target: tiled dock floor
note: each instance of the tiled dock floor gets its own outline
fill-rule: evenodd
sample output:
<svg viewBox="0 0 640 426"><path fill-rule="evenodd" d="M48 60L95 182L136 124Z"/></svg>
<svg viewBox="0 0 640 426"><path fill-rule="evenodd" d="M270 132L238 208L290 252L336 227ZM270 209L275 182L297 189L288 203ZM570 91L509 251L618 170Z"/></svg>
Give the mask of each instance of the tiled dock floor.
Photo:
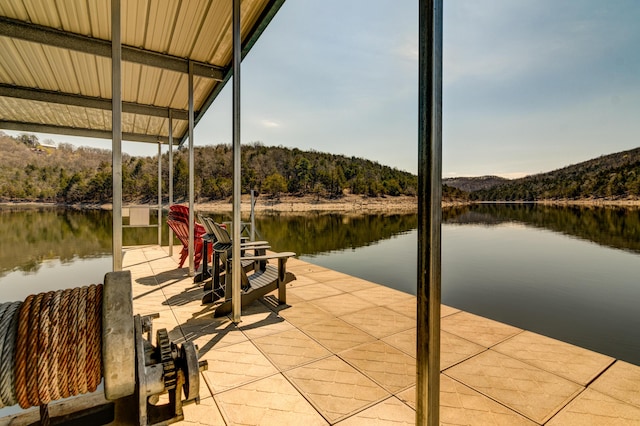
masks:
<svg viewBox="0 0 640 426"><path fill-rule="evenodd" d="M199 346L201 359L208 359L209 369L201 375L201 404L185 406L185 421L179 424L226 425L412 425L415 421L415 297L395 290L294 259L288 261L288 269L298 277L287 288L288 305L276 306L273 296L258 301L243 311L242 322L237 326L227 318L213 319L211 305L201 305L202 289L186 276L186 269L176 269L178 248L170 258L165 248L151 246L126 249L123 268L132 271L135 314L161 313L153 327L166 327L173 341L193 340ZM555 340L449 307L442 306L440 421L444 425L640 425L640 367Z"/></svg>

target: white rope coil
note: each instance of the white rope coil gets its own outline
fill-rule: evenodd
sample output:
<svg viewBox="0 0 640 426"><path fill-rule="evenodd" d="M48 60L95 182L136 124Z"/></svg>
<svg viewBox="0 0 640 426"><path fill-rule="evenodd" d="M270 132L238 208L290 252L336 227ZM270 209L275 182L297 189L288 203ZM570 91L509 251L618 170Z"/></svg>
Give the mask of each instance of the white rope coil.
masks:
<svg viewBox="0 0 640 426"><path fill-rule="evenodd" d="M15 405L17 402L14 385L15 372L14 370L15 348L15 337L17 332L18 320L18 313L22 302L9 302L0 305L0 407Z"/></svg>

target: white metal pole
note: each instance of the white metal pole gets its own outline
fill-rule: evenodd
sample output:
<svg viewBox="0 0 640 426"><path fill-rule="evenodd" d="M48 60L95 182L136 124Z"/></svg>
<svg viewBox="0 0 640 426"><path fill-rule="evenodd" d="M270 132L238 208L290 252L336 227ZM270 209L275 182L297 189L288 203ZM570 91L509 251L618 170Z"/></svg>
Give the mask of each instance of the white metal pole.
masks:
<svg viewBox="0 0 640 426"><path fill-rule="evenodd" d="M232 321L238 324L241 320L241 273L240 252L241 214L241 155L240 122L240 84L241 80L240 76L241 54L240 25L240 0L233 0L232 24L233 38L233 154L233 214L232 239L233 243L232 248Z"/></svg>
<svg viewBox="0 0 640 426"><path fill-rule="evenodd" d="M158 141L158 190L157 188L158 196L158 223L157 227L158 239L158 244L161 248L162 244L162 160L162 156L161 143L162 142Z"/></svg>
<svg viewBox="0 0 640 426"><path fill-rule="evenodd" d="M251 189L251 213L250 218L251 224L250 237L250 241L255 241L255 190Z"/></svg>
<svg viewBox="0 0 640 426"><path fill-rule="evenodd" d="M188 96L189 140L188 152L189 186L189 222L188 226L189 236L189 245L188 249L189 265L189 276L195 276L194 259L194 222L195 218L194 205L194 126L194 106L193 83L193 62L189 60L188 71Z"/></svg>
<svg viewBox="0 0 640 426"><path fill-rule="evenodd" d="M173 203L173 132L172 113L170 108L169 110L168 116L169 138L168 170L168 202L169 208ZM173 256L173 232L171 228L168 228L169 246L169 256Z"/></svg>
<svg viewBox="0 0 640 426"><path fill-rule="evenodd" d="M121 17L120 0L112 0L111 4L112 24L111 30L112 34L112 241L113 271L122 271L122 148L122 88L121 65Z"/></svg>

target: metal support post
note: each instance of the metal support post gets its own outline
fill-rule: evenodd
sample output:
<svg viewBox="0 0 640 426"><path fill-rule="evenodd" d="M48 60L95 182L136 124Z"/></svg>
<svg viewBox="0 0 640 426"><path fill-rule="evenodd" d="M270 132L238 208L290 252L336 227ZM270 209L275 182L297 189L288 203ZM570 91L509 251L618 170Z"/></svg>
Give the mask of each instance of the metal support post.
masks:
<svg viewBox="0 0 640 426"><path fill-rule="evenodd" d="M195 276L194 259L194 241L195 237L194 226L195 217L194 206L194 127L194 111L193 78L193 62L189 60L188 73L188 114L189 120L188 127L189 136L188 155L189 183L188 187L189 193L189 222L188 226L189 236L189 245L188 249L189 265L189 276Z"/></svg>
<svg viewBox="0 0 640 426"><path fill-rule="evenodd" d="M240 0L233 0L232 24L233 38L233 157L233 214L232 239L233 243L232 248L232 321L238 324L241 320L241 265L240 261L241 207L241 150L240 127L240 84L241 80L240 76L241 54L240 23Z"/></svg>
<svg viewBox="0 0 640 426"><path fill-rule="evenodd" d="M255 241L255 190L251 189L251 212L250 219L251 223L250 236L250 241Z"/></svg>
<svg viewBox="0 0 640 426"><path fill-rule="evenodd" d="M158 232L158 244L161 248L162 244L162 159L161 154L162 156L162 149L161 151L162 145L160 141L158 143L158 191L157 189L158 195L158 226L157 224Z"/></svg>
<svg viewBox="0 0 640 426"><path fill-rule="evenodd" d="M440 357L441 253L442 121L442 0L419 0L419 96L418 201L418 262L417 315L417 356L416 401L416 425L437 426L439 421Z"/></svg>
<svg viewBox="0 0 640 426"><path fill-rule="evenodd" d="M169 132L169 143L168 166L168 202L169 208L173 203L173 133L172 112L169 108L168 124ZM168 227L169 249L169 256L173 256L173 233L172 229Z"/></svg>
<svg viewBox="0 0 640 426"><path fill-rule="evenodd" d="M112 195L112 241L113 271L122 271L122 266L122 88L121 65L121 17L120 0L111 0L112 64Z"/></svg>

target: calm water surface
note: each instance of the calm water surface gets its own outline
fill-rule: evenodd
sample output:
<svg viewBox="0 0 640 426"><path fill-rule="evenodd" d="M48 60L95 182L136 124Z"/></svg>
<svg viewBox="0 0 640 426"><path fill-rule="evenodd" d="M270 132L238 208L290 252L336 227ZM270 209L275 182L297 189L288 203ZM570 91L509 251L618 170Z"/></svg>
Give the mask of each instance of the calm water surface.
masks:
<svg viewBox="0 0 640 426"><path fill-rule="evenodd" d="M111 243L112 232L111 228L112 214L107 211L85 211L57 208L0 208L0 289L0 301L24 300L28 295L45 291L82 286L103 281L104 274L112 270ZM157 230L148 228L129 228L123 230L123 244L157 244ZM165 245L169 241L165 234ZM151 219L157 224L157 217Z"/></svg>
<svg viewBox="0 0 640 426"><path fill-rule="evenodd" d="M528 205L482 205L443 211L442 244L442 297L445 304L601 352L640 365L640 315L636 306L640 296L640 214L638 210L557 208ZM109 212L83 212L54 209L0 211L2 238L0 242L0 299L21 300L29 294L56 288L77 286L102 281L103 274L110 270L111 216ZM416 271L417 217L413 215L385 215L349 216L334 214L309 214L304 216L272 215L259 218L257 224L261 238L269 240L275 251L296 251L304 260L415 294ZM158 240L154 229L124 229L124 244L153 244ZM216 220L228 220L229 216L215 215Z"/></svg>
<svg viewBox="0 0 640 426"><path fill-rule="evenodd" d="M640 256L566 237L550 231L544 231L519 224L504 224L485 227L477 225L445 225L442 230L442 299L445 304L629 361L640 365L640 315L638 311ZM360 250L301 258L311 262L393 287L415 295L415 284L417 231L413 231Z"/></svg>

